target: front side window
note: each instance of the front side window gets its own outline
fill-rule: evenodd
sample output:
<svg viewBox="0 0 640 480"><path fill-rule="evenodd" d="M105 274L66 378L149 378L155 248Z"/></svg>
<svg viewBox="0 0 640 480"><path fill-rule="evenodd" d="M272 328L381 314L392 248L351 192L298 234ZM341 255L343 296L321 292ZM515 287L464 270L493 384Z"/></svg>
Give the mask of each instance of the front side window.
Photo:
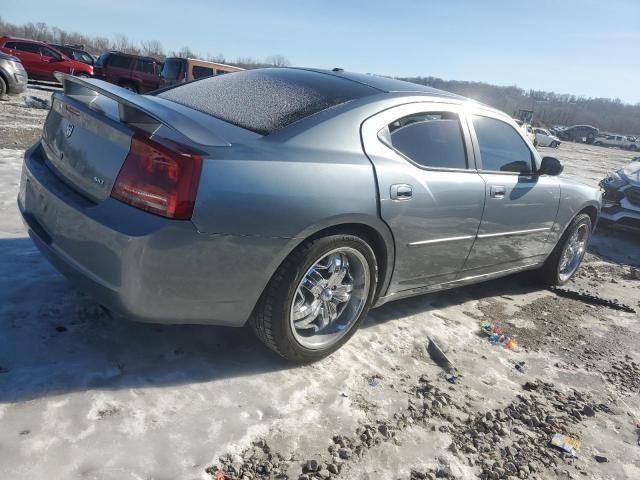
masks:
<svg viewBox="0 0 640 480"><path fill-rule="evenodd" d="M397 120L386 127L379 133L380 140L420 166L434 168L467 169L467 162L463 136L458 115L450 112L430 112L410 115Z"/></svg>
<svg viewBox="0 0 640 480"><path fill-rule="evenodd" d="M40 47L40 51L41 55L46 57L53 58L61 58L59 54L53 50L49 48L45 47Z"/></svg>
<svg viewBox="0 0 640 480"><path fill-rule="evenodd" d="M526 143L513 127L502 121L493 118L481 116L473 116L473 123L480 149L483 171L510 172L524 174L532 172L532 155Z"/></svg>
<svg viewBox="0 0 640 480"><path fill-rule="evenodd" d="M214 71L212 68L194 65L192 68L193 79L197 79L212 76L214 75Z"/></svg>

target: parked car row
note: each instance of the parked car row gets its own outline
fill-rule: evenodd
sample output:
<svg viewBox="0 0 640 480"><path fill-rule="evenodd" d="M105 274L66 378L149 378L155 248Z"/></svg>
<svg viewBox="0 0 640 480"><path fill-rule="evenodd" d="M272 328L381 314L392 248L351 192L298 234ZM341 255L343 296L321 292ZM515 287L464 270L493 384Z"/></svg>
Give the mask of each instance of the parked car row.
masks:
<svg viewBox="0 0 640 480"><path fill-rule="evenodd" d="M623 135L602 133L597 136L592 144L599 146L616 147L634 151L638 151L640 148L640 137L636 137Z"/></svg>
<svg viewBox="0 0 640 480"><path fill-rule="evenodd" d="M187 58L169 58L163 63L154 58L112 51L103 53L96 60L87 52L75 46L52 44L34 40L3 36L0 39L0 51L18 60L30 79L50 81L56 81L54 73L59 72L81 77L94 77L123 87L138 93L145 93L159 88L200 78L238 71L244 69L235 66ZM17 88L12 86L16 79L12 77L3 79L0 94L9 93Z"/></svg>

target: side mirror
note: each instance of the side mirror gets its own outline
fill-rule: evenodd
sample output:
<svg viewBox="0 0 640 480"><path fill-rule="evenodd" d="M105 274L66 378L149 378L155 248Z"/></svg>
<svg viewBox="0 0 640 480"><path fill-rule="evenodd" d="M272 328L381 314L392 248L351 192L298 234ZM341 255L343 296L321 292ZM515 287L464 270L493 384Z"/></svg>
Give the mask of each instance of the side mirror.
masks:
<svg viewBox="0 0 640 480"><path fill-rule="evenodd" d="M539 174L544 175L556 176L561 174L564 169L563 165L561 164L559 160L553 157L544 157L542 160L541 165L538 171Z"/></svg>

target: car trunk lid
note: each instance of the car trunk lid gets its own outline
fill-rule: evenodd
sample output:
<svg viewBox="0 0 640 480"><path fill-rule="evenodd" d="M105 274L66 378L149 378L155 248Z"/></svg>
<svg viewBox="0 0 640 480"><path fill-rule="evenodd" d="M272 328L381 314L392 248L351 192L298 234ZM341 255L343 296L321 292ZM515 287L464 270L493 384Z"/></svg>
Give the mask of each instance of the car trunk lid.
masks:
<svg viewBox="0 0 640 480"><path fill-rule="evenodd" d="M163 137L174 143L184 145L195 151L212 146L230 146L228 142L188 116L153 98L135 94L119 87L94 79L87 80L57 73L57 77L63 84L65 93L56 93L43 130L42 142L47 158L47 163L58 177L77 191L95 202L99 202L110 196L114 184L130 150L132 137L136 133L151 137Z"/></svg>

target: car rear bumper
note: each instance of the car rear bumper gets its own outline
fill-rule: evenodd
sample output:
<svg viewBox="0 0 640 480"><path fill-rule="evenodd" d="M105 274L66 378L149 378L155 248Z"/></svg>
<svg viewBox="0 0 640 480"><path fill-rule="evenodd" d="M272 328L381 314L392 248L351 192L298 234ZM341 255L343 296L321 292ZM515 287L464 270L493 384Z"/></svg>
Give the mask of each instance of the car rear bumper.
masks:
<svg viewBox="0 0 640 480"><path fill-rule="evenodd" d="M200 234L191 221L174 221L144 212L110 198L96 205L79 195L52 173L45 163L40 142L26 152L22 175L18 204L30 236L38 247L54 266L77 286L117 315L136 321L173 324L187 323L241 326L247 321L289 239Z"/></svg>

